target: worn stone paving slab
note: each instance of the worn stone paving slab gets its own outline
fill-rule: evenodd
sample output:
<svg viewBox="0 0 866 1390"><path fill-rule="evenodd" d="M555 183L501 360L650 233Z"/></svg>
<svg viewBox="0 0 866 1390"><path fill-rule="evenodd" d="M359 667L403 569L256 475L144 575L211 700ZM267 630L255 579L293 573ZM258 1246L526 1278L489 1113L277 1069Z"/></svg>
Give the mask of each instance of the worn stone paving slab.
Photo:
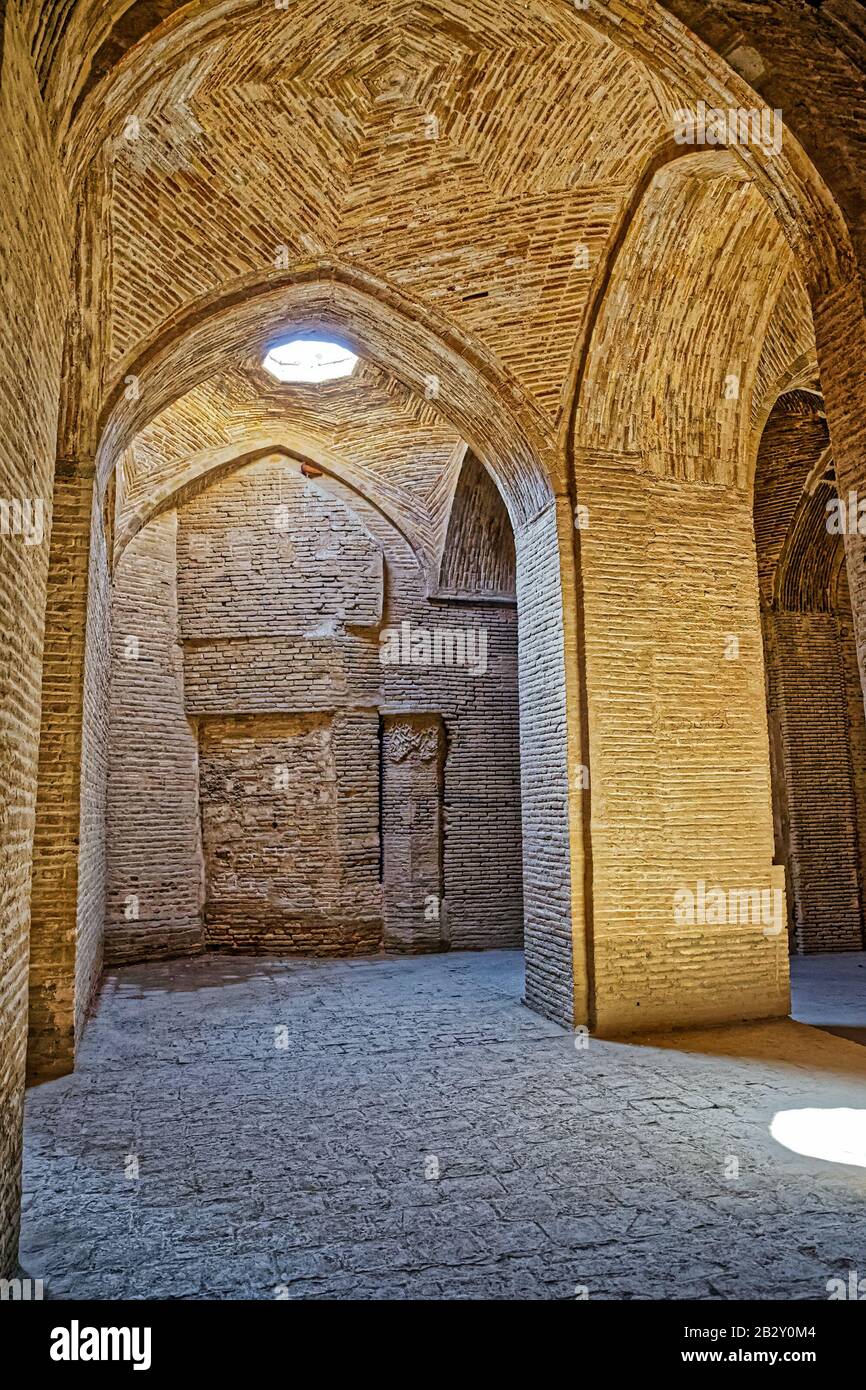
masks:
<svg viewBox="0 0 866 1390"><path fill-rule="evenodd" d="M522 957L515 951L345 961L277 960L211 956L122 968L108 977L74 1074L28 1092L22 1265L56 1298L570 1299L585 1290L590 1298L826 1298L826 1280L851 1267L866 1275L866 1168L795 1154L772 1139L768 1126L780 1110L866 1108L866 1048L791 1021L616 1042L580 1040L521 1006Z"/></svg>

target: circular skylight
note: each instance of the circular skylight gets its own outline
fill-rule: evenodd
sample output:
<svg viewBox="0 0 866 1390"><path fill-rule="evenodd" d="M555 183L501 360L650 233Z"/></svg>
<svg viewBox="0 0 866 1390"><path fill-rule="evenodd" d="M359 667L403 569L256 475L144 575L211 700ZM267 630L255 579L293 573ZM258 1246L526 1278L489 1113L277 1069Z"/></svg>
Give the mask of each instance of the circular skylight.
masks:
<svg viewBox="0 0 866 1390"><path fill-rule="evenodd" d="M356 355L338 344L322 340L296 339L273 347L263 360L263 366L274 378L281 382L317 383L337 379L351 375L358 360Z"/></svg>

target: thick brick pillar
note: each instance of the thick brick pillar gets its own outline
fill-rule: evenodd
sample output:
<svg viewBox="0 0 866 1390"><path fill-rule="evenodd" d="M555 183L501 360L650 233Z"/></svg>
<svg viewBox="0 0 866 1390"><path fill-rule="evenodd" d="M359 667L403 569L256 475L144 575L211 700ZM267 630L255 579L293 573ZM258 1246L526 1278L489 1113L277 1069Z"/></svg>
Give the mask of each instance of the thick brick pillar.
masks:
<svg viewBox="0 0 866 1390"><path fill-rule="evenodd" d="M43 1080L69 1072L74 1064L77 1028L89 1001L76 996L76 961L78 934L79 856L87 619L95 477L91 461L59 462L56 467L44 642L41 727L31 905L28 1080Z"/></svg>
<svg viewBox="0 0 866 1390"><path fill-rule="evenodd" d="M581 544L591 782L593 995L595 1031L604 1036L785 1015L789 1008L787 935L784 929L784 870L775 864L763 661L750 500L736 487L656 477L639 467L635 455L586 451L577 457L579 492L590 519ZM700 903L704 887L724 896L722 911L706 913Z"/></svg>
<svg viewBox="0 0 866 1390"><path fill-rule="evenodd" d="M109 658L108 638L109 568L103 521L94 474L95 436L107 344L110 265L109 171L105 160L93 161L75 208L69 286L72 309L63 338L64 355L58 421L47 600L31 917L28 1078L37 1081L65 1073L73 1068L75 1047L100 970L105 908L104 840Z"/></svg>

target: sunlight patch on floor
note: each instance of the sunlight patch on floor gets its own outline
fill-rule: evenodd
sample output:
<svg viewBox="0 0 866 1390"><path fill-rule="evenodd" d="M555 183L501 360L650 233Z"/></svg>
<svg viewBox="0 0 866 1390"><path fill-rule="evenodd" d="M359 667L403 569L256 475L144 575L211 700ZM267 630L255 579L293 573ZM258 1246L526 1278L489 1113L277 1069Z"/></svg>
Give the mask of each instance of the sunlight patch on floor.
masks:
<svg viewBox="0 0 866 1390"><path fill-rule="evenodd" d="M770 1134L779 1144L795 1153L832 1162L866 1167L866 1110L843 1108L830 1109L808 1108L777 1112L770 1125Z"/></svg>

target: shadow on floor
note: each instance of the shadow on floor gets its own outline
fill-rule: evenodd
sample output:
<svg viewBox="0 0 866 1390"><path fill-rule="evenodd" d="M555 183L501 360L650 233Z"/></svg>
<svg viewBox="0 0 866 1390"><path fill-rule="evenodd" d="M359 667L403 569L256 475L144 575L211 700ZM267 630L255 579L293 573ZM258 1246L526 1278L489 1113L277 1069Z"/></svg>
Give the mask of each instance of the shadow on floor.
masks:
<svg viewBox="0 0 866 1390"><path fill-rule="evenodd" d="M866 1079L866 1051L842 1031L802 1024L792 1019L756 1023L734 1024L709 1028L629 1036L628 1045L690 1054L726 1057L736 1061L769 1062L819 1073Z"/></svg>
<svg viewBox="0 0 866 1390"><path fill-rule="evenodd" d="M642 1047L784 1064L839 1075L866 1076L866 976L866 952L820 953L791 958L791 1016L783 1019L630 1036L627 1042Z"/></svg>

